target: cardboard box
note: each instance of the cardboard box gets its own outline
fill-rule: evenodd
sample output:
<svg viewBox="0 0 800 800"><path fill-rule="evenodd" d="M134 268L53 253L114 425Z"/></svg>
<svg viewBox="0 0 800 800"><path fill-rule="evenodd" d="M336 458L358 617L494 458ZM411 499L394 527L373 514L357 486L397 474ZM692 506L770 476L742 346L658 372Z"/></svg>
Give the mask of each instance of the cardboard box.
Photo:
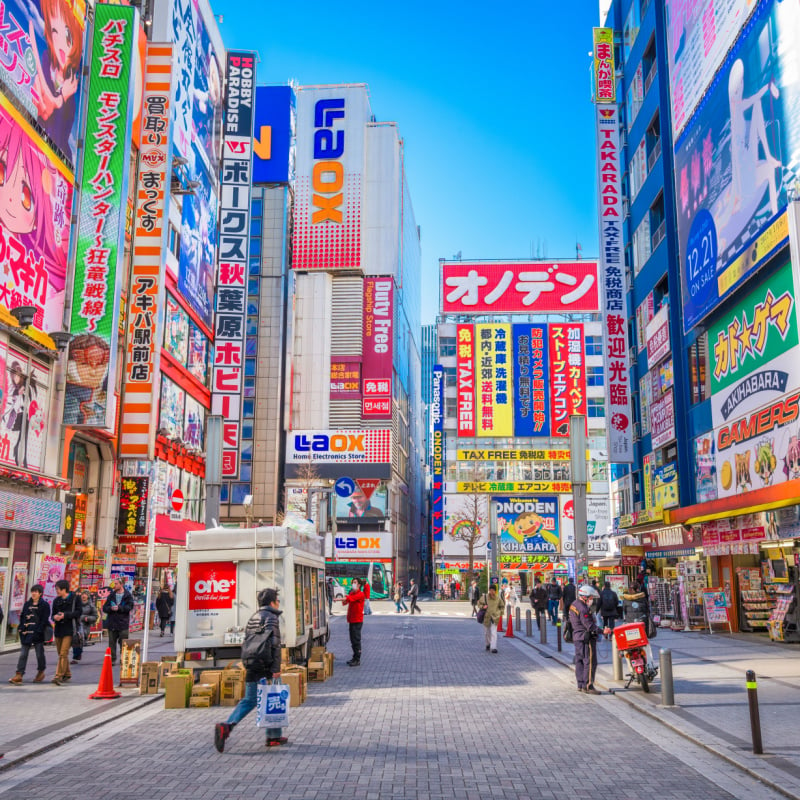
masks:
<svg viewBox="0 0 800 800"><path fill-rule="evenodd" d="M211 684L215 686L217 698L219 697L223 670L205 670L200 672L198 680L199 684Z"/></svg>
<svg viewBox="0 0 800 800"><path fill-rule="evenodd" d="M289 667L282 669L281 678L283 680L287 677L298 676L291 679L298 681L300 690L298 704L305 702L307 698L307 693L308 675L306 667L298 665L293 665ZM294 703L294 694L293 701Z"/></svg>
<svg viewBox="0 0 800 800"><path fill-rule="evenodd" d="M189 699L189 708L210 708L212 705L212 697L208 696L202 696L192 695Z"/></svg>
<svg viewBox="0 0 800 800"><path fill-rule="evenodd" d="M245 677L246 673L244 669L226 667L223 671L220 680L220 705L225 706L235 706L244 695L245 685Z"/></svg>
<svg viewBox="0 0 800 800"><path fill-rule="evenodd" d="M290 691L290 707L296 707L301 705L303 701L302 683L303 678L300 672L282 672L281 677L282 683L289 687Z"/></svg>
<svg viewBox="0 0 800 800"><path fill-rule="evenodd" d="M320 666L318 667L312 667L311 662L309 662L308 675L308 680L312 682L323 682L328 678L324 666L324 662L319 662Z"/></svg>
<svg viewBox="0 0 800 800"><path fill-rule="evenodd" d="M310 661L322 661L324 657L326 650L325 646L316 646L311 648Z"/></svg>
<svg viewBox="0 0 800 800"><path fill-rule="evenodd" d="M163 690L165 686L165 680L168 675L175 674L178 667L177 662L162 662L158 666L158 689Z"/></svg>
<svg viewBox="0 0 800 800"><path fill-rule="evenodd" d="M168 675L165 681L165 708L186 708L192 690L193 680L187 676L183 675Z"/></svg>
<svg viewBox="0 0 800 800"><path fill-rule="evenodd" d="M159 662L146 662L141 665L139 690L141 695L152 694L158 693L159 685Z"/></svg>
<svg viewBox="0 0 800 800"><path fill-rule="evenodd" d="M281 658L282 664L287 664L291 663L291 659L290 652L289 648L283 647L281 649Z"/></svg>
<svg viewBox="0 0 800 800"><path fill-rule="evenodd" d="M216 684L205 684L199 683L193 685L191 693L192 696L205 697L205 696L215 698L216 696Z"/></svg>
<svg viewBox="0 0 800 800"><path fill-rule="evenodd" d="M334 654L330 652L326 652L324 655L324 660L326 675L326 677L332 677L334 672Z"/></svg>

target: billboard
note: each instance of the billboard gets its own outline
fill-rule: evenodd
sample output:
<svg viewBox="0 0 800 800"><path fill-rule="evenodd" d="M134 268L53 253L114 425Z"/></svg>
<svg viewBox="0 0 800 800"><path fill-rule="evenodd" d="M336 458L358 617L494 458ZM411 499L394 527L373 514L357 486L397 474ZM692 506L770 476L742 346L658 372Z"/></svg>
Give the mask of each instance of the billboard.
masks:
<svg viewBox="0 0 800 800"><path fill-rule="evenodd" d="M557 496L523 497L499 497L493 496L491 500L496 518L500 551L503 554L536 555L561 553L559 524L560 517Z"/></svg>
<svg viewBox="0 0 800 800"><path fill-rule="evenodd" d="M461 437L472 437L476 436L475 413L475 359L476 355L475 340L475 330L473 324L458 324L456 336L457 411L457 435Z"/></svg>
<svg viewBox="0 0 800 800"><path fill-rule="evenodd" d="M476 436L481 437L513 437L513 380L511 356L511 325L504 323L486 323L475 326L477 368L476 369L477 425Z"/></svg>
<svg viewBox="0 0 800 800"><path fill-rule="evenodd" d="M616 105L596 105L598 182L598 210L599 214L601 286L605 375L609 421L608 430L609 458L614 463L633 463L633 450L631 392L628 363L629 341L626 297L628 289L627 274L624 262L623 215L619 137L619 113Z"/></svg>
<svg viewBox="0 0 800 800"><path fill-rule="evenodd" d="M672 117L673 137L676 138L689 119L739 32L759 0L701 0L689 3L684 0L665 0L667 24L667 44Z"/></svg>
<svg viewBox="0 0 800 800"><path fill-rule="evenodd" d="M528 493L563 493L572 491L572 483L567 481L530 480L528 481L469 481L457 482L456 489L458 493L479 494L502 492L517 494Z"/></svg>
<svg viewBox="0 0 800 800"><path fill-rule="evenodd" d="M253 137L253 184L289 182L290 170L290 156L295 99L294 92L290 86L258 86L255 90L255 115Z"/></svg>
<svg viewBox="0 0 800 800"><path fill-rule="evenodd" d="M589 546L588 553L590 558L600 558L608 555L608 541L606 537L612 528L611 507L608 495L590 494L586 498L587 529ZM561 554L567 556L575 556L574 509L574 502L571 495L561 495L559 499L561 504Z"/></svg>
<svg viewBox="0 0 800 800"><path fill-rule="evenodd" d="M646 326L645 333L648 369L651 369L668 355L671 351L669 328L669 306L665 304Z"/></svg>
<svg viewBox="0 0 800 800"><path fill-rule="evenodd" d="M704 99L676 145L675 158L678 227L684 303L684 327L687 332L788 242L787 192L797 179L800 153L800 53L794 44L800 23L800 5L772 0L760 4L737 42L725 60Z"/></svg>
<svg viewBox="0 0 800 800"><path fill-rule="evenodd" d="M338 533L334 538L334 559L343 561L350 560L356 558L391 559L394 555L392 534L384 531L361 531L357 535L344 532Z"/></svg>
<svg viewBox="0 0 800 800"><path fill-rule="evenodd" d="M76 162L79 111L81 107L82 77L86 8L84 0L40 0L30 3L19 0L4 0L1 19L0 46L3 56L0 60L0 81L5 89L32 118L70 170L74 170Z"/></svg>
<svg viewBox="0 0 800 800"><path fill-rule="evenodd" d="M227 55L227 89L225 101L223 154L220 178L221 194L219 229L220 236L215 301L215 340L212 375L212 413L223 417L222 478L235 479L239 473L239 444L241 437L241 403L243 384L247 306L247 278L249 271L250 209L252 154L253 94L255 83L255 57L253 53L229 51Z"/></svg>
<svg viewBox="0 0 800 800"><path fill-rule="evenodd" d="M135 201L136 207L133 237L133 258L128 311L126 318L126 363L121 410L119 453L121 457L152 459L154 453L156 416L152 412L156 399L165 289L163 262L167 231L165 212L171 177L170 127L172 94L171 71L172 45L148 43L147 47L141 120L139 163ZM173 300L177 309L168 320L168 331L183 335L182 342L188 345L188 318ZM178 329L173 325L177 314ZM185 353L180 363L186 364ZM173 349L173 354L179 357L180 353Z"/></svg>
<svg viewBox="0 0 800 800"><path fill-rule="evenodd" d="M138 29L138 11L132 7L98 4L96 8L89 79L85 141L77 231L77 241L70 331L74 337L70 343L64 409L64 424L107 428L112 425L115 412L113 397L116 366L122 272L117 265L124 255L125 223L123 213L128 193L133 93L131 89L132 53Z"/></svg>
<svg viewBox="0 0 800 800"><path fill-rule="evenodd" d="M331 400L354 399L361 399L361 363L358 357L347 358L343 357L336 357L331 361L330 370L330 396Z"/></svg>
<svg viewBox="0 0 800 800"><path fill-rule="evenodd" d="M654 449L661 447L676 438L673 389L669 389L665 394L651 403L650 410L650 422L651 444Z"/></svg>
<svg viewBox="0 0 800 800"><path fill-rule="evenodd" d="M444 534L444 483L445 461L445 445L443 425L444 419L444 374L443 367L437 364L432 369L432 399L431 408L432 442L431 464L432 482L431 498L432 512L432 541L442 541Z"/></svg>
<svg viewBox="0 0 800 800"><path fill-rule="evenodd" d="M0 263L2 270L0 281L0 302L8 309L23 306L35 306L34 326L44 331L62 330L63 314L73 196L72 175L63 167L43 140L13 107L7 98L0 94L0 150L4 155L5 178L0 190Z"/></svg>
<svg viewBox="0 0 800 800"><path fill-rule="evenodd" d="M593 28L594 85L594 100L598 103L616 103L616 95L614 49L614 31L610 28Z"/></svg>
<svg viewBox="0 0 800 800"><path fill-rule="evenodd" d="M569 418L573 415L586 415L586 378L584 348L583 323L551 323L549 327L550 337L550 403L552 411L552 435L556 437L569 437Z"/></svg>
<svg viewBox="0 0 800 800"><path fill-rule="evenodd" d="M363 481L353 482L354 490L349 496L343 497L338 494L333 495L335 502L335 514L337 523L357 523L362 519L367 523L379 522L387 518L388 500L388 491L385 485L381 484L371 491L369 486Z"/></svg>
<svg viewBox="0 0 800 800"><path fill-rule="evenodd" d="M512 336L514 359L514 380L516 391L516 400L514 408L514 433L516 437L550 436L550 419L549 396L546 386L549 379L549 346L547 325L526 323L513 325Z"/></svg>
<svg viewBox="0 0 800 800"><path fill-rule="evenodd" d="M141 538L148 536L147 525L147 510L149 481L149 477L123 477L121 481L117 533L118 537L134 537Z"/></svg>
<svg viewBox="0 0 800 800"><path fill-rule="evenodd" d="M391 429L364 429L362 430L294 430L287 433L287 451L286 462L292 464L300 464L308 462L354 464L390 464L392 455L391 450Z"/></svg>
<svg viewBox="0 0 800 800"><path fill-rule="evenodd" d="M598 312L600 306L598 279L598 263L593 261L569 261L489 262L458 261L441 263L441 271L443 312L457 314L487 314L492 313L517 314Z"/></svg>
<svg viewBox="0 0 800 800"><path fill-rule="evenodd" d="M293 268L300 270L318 269L333 270L361 268L362 175L364 167L364 128L370 117L366 87L362 85L300 88L297 93L295 218L293 237Z"/></svg>
<svg viewBox="0 0 800 800"><path fill-rule="evenodd" d="M363 305L362 388L362 419L392 419L393 333L394 310L393 299L394 279L390 276L385 278L370 276L364 278Z"/></svg>

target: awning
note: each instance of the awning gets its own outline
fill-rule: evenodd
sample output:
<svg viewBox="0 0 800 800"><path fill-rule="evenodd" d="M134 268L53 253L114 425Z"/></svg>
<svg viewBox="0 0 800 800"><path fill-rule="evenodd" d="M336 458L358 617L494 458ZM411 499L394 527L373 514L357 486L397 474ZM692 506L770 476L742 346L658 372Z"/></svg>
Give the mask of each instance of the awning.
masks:
<svg viewBox="0 0 800 800"><path fill-rule="evenodd" d="M189 531L204 530L204 525L198 522L187 520L172 520L169 515L164 514L160 514L156 516L156 529L155 538L157 543L184 546L186 545L186 536Z"/></svg>

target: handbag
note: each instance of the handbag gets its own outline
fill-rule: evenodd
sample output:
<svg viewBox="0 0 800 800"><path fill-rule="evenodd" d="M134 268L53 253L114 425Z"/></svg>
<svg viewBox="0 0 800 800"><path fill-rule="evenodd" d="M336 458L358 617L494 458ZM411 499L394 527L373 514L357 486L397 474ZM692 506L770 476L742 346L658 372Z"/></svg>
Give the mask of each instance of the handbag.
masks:
<svg viewBox="0 0 800 800"><path fill-rule="evenodd" d="M476 619L480 625L484 623L487 610L486 605L477 611Z"/></svg>
<svg viewBox="0 0 800 800"><path fill-rule="evenodd" d="M284 684L277 678L270 683L263 677L259 682L257 688L256 726L260 728L275 729L289 727L290 693L290 687Z"/></svg>

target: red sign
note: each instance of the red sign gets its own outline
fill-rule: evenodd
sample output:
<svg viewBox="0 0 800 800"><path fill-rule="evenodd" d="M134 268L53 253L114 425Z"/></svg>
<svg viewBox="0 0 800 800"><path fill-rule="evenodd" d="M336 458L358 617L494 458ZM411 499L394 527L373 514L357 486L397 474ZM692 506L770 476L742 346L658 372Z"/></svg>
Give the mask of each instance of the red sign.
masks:
<svg viewBox="0 0 800 800"><path fill-rule="evenodd" d="M381 479L357 479L355 482L367 498L370 499L375 490L381 483Z"/></svg>
<svg viewBox="0 0 800 800"><path fill-rule="evenodd" d="M549 325L550 337L550 382L552 425L552 437L569 437L569 416L574 415L586 415L586 390L583 323L557 324L553 323Z"/></svg>
<svg viewBox="0 0 800 800"><path fill-rule="evenodd" d="M533 262L487 263L458 261L442 263L442 312L464 314L511 313L529 314L549 313L598 312L600 307L598 265L595 261L556 262L549 261Z"/></svg>
<svg viewBox="0 0 800 800"><path fill-rule="evenodd" d="M341 357L331 361L330 372L330 399L359 399L361 395L361 365L360 360L348 360Z"/></svg>
<svg viewBox="0 0 800 800"><path fill-rule="evenodd" d="M393 368L393 290L394 282L392 276L376 277L364 278L362 381L362 418L381 419L391 419L392 374Z"/></svg>
<svg viewBox="0 0 800 800"><path fill-rule="evenodd" d="M456 349L457 377L457 426L458 436L471 437L476 436L475 419L475 333L473 324L458 324L457 329Z"/></svg>
<svg viewBox="0 0 800 800"><path fill-rule="evenodd" d="M189 565L189 599L188 606L190 610L215 609L231 609L236 595L236 564L232 562L209 562L207 563L193 563Z"/></svg>
<svg viewBox="0 0 800 800"><path fill-rule="evenodd" d="M173 510L177 512L181 511L184 505L184 497L182 491L179 489L174 489L171 498L171 503Z"/></svg>

